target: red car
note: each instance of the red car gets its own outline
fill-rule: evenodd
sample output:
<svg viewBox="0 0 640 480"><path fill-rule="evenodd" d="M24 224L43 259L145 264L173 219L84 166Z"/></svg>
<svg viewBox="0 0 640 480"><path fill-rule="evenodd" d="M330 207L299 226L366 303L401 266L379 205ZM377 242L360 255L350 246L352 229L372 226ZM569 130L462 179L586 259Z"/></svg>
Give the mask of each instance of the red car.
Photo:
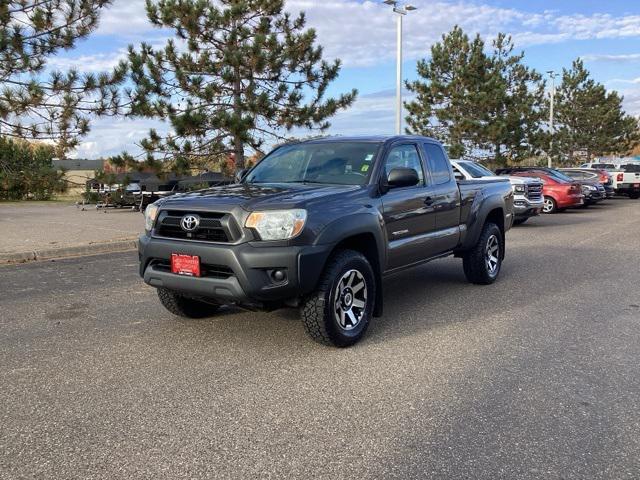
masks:
<svg viewBox="0 0 640 480"><path fill-rule="evenodd" d="M544 202L543 213L553 213L574 207L578 207L584 204L584 197L582 193L582 188L580 183L574 181L569 177L559 172L555 173L551 173L546 171L539 171L534 170L523 172L515 172L511 175L539 178L543 181L543 188Z"/></svg>

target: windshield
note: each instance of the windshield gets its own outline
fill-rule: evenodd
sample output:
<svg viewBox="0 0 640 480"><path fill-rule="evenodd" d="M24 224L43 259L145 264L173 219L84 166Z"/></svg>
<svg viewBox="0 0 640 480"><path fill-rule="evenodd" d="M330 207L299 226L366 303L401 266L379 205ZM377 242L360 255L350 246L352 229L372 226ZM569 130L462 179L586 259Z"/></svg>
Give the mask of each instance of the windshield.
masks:
<svg viewBox="0 0 640 480"><path fill-rule="evenodd" d="M461 162L460 165L463 168L474 178L478 178L490 176L495 176L495 173L483 166L479 164L471 162Z"/></svg>
<svg viewBox="0 0 640 480"><path fill-rule="evenodd" d="M316 183L346 185L364 185L367 181L380 145L376 142L323 142L321 143L305 143L283 146L272 152L254 167L243 182L249 183Z"/></svg>

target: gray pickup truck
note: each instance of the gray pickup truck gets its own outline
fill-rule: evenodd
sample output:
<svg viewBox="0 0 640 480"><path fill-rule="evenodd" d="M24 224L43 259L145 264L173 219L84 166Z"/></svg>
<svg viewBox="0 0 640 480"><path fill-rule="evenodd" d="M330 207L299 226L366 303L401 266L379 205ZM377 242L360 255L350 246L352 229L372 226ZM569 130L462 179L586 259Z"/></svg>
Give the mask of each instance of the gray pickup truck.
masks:
<svg viewBox="0 0 640 480"><path fill-rule="evenodd" d="M146 283L157 288L160 301L173 314L189 317L212 316L221 305L232 304L251 309L272 309L286 306L299 308L307 334L319 342L342 347L356 343L365 333L372 317L383 314L383 277L449 254L461 258L466 279L477 284L489 284L497 280L505 253L505 233L513 224L513 191L508 180L479 181L465 180L457 182L442 145L433 139L415 136L327 138L283 145L273 150L235 184L164 198L146 208L146 231L139 241L140 274Z"/></svg>

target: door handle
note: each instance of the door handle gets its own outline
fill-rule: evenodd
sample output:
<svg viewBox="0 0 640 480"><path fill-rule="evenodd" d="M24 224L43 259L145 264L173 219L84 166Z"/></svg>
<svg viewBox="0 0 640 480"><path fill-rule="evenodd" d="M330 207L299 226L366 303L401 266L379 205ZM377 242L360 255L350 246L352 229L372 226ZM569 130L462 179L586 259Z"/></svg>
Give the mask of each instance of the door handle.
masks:
<svg viewBox="0 0 640 480"><path fill-rule="evenodd" d="M434 199L432 197L428 197L424 199L424 204L428 206L432 205L434 203Z"/></svg>

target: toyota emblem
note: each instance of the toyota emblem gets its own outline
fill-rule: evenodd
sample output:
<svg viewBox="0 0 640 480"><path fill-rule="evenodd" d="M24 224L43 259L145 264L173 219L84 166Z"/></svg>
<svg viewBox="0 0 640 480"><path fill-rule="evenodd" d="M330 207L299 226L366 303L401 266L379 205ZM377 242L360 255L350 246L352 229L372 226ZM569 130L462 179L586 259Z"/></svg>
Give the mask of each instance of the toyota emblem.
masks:
<svg viewBox="0 0 640 480"><path fill-rule="evenodd" d="M182 217L180 224L182 229L187 232L192 232L196 230L199 226L200 222L200 217L196 215L189 214Z"/></svg>

